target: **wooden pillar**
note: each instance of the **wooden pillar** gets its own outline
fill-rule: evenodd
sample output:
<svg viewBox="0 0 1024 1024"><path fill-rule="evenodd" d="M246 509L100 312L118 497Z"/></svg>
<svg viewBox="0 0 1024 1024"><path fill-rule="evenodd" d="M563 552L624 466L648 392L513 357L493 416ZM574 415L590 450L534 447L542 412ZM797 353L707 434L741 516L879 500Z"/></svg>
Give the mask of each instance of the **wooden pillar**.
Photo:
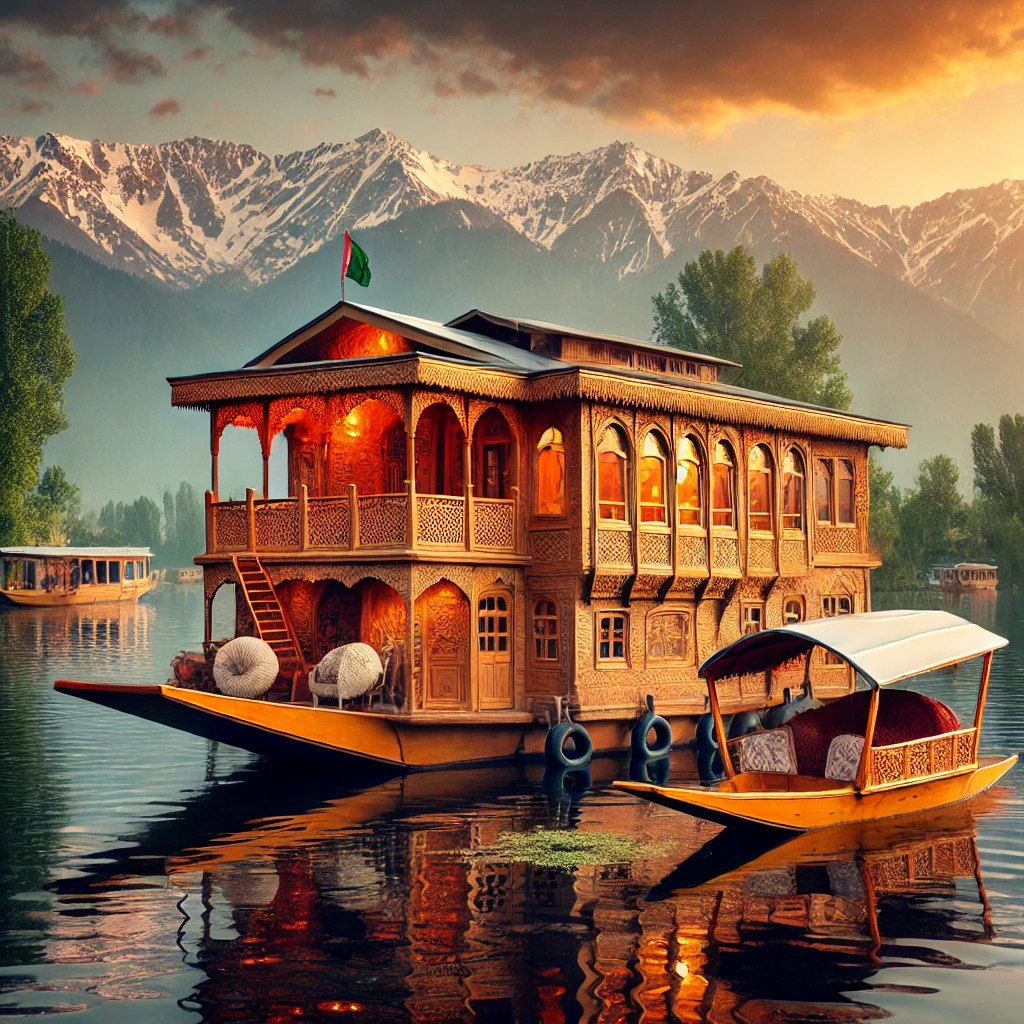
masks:
<svg viewBox="0 0 1024 1024"><path fill-rule="evenodd" d="M857 790L862 792L869 782L871 761L871 751L877 719L880 699L880 687L875 686L872 690L865 732L861 762L858 771L855 784Z"/></svg>
<svg viewBox="0 0 1024 1024"><path fill-rule="evenodd" d="M349 508L350 513L349 518L349 550L355 550L359 545L359 515L357 491L356 484L350 483L348 486Z"/></svg>
<svg viewBox="0 0 1024 1024"><path fill-rule="evenodd" d="M216 551L216 531L215 512L213 506L215 498L212 491L205 492L205 517L206 553L212 553Z"/></svg>
<svg viewBox="0 0 1024 1024"><path fill-rule="evenodd" d="M219 499L218 462L220 437L217 428L217 410L214 406L210 411L210 441L211 463L211 484L212 500L216 503Z"/></svg>
<svg viewBox="0 0 1024 1024"><path fill-rule="evenodd" d="M415 477L415 424L413 420L413 396L411 388L404 396L406 451L406 473L405 486L407 497L407 545L410 549L416 547L417 537L417 503ZM407 671L407 688L411 688L411 667ZM411 666L412 652L410 647L407 653L407 663ZM412 606L410 600L408 613L410 624L412 619ZM411 691L406 698L411 700Z"/></svg>
<svg viewBox="0 0 1024 1024"><path fill-rule="evenodd" d="M472 529L473 480L473 450L472 441L468 433L464 437L464 548L469 551L473 546ZM469 424L468 417L468 400L467 404L467 429Z"/></svg>
<svg viewBox="0 0 1024 1024"><path fill-rule="evenodd" d="M212 612L213 596L204 596L204 603L205 610L204 617L204 642L209 643L212 639Z"/></svg>
<svg viewBox="0 0 1024 1024"><path fill-rule="evenodd" d="M265 501L269 498L269 459L272 443L272 439L270 435L270 419L269 402L265 401L263 405L263 428L260 432L261 452L263 460L263 497Z"/></svg>
<svg viewBox="0 0 1024 1024"><path fill-rule="evenodd" d="M719 747L719 751L726 777L731 779L736 775L727 743L727 736L718 698L716 681L711 677L707 679L711 711L715 728L716 737Z"/></svg>
<svg viewBox="0 0 1024 1024"><path fill-rule="evenodd" d="M255 511L254 501L255 499L255 491L251 488L246 488L247 532L247 544L249 552L256 553L256 534Z"/></svg>
<svg viewBox="0 0 1024 1024"><path fill-rule="evenodd" d="M309 535L308 522L308 490L306 484L301 484L298 489L299 540L299 547L300 551L305 551L308 546Z"/></svg>
<svg viewBox="0 0 1024 1024"><path fill-rule="evenodd" d="M977 761L985 705L987 696L993 652L989 651L984 658L982 673L974 722L975 735L973 743L974 761Z"/></svg>

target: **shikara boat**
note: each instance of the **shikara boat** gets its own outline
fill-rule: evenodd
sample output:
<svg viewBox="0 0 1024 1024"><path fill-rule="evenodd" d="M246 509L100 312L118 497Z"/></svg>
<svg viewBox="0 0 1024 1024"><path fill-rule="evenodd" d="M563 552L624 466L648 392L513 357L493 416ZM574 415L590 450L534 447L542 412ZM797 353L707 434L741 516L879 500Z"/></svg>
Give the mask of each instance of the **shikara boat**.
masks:
<svg viewBox="0 0 1024 1024"><path fill-rule="evenodd" d="M0 549L0 601L22 606L43 607L135 601L155 585L158 574L151 570L152 552L146 547L13 547Z"/></svg>
<svg viewBox="0 0 1024 1024"><path fill-rule="evenodd" d="M885 611L815 620L747 635L708 658L699 669L708 686L711 713L726 778L716 785L683 788L619 781L615 785L654 802L724 825L748 824L799 831L893 817L967 801L998 781L1017 762L1017 756L979 759L978 748L993 653L1008 641L978 626L944 611ZM847 663L869 688L795 716L779 729L761 729L729 739L718 690L722 682L804 665L810 682L811 654L818 648ZM982 657L983 661L974 724L964 729L953 711L939 702L910 690L885 690L892 683Z"/></svg>

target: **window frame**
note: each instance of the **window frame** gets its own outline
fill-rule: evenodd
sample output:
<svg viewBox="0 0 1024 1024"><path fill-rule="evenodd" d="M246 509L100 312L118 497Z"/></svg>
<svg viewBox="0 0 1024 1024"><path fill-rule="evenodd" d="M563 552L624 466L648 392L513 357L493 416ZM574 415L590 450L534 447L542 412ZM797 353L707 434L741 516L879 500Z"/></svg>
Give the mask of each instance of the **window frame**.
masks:
<svg viewBox="0 0 1024 1024"><path fill-rule="evenodd" d="M834 460L835 468L834 474L835 488L835 525L841 527L853 527L857 526L856 499L856 465L854 459L840 458ZM849 512L850 518L847 520L842 518L841 487L847 481L849 485ZM849 474L847 478L842 477L843 467L848 467Z"/></svg>
<svg viewBox="0 0 1024 1024"><path fill-rule="evenodd" d="M567 515L567 456L564 439L564 431L553 423L542 430L535 447L534 496L534 515L548 519L559 518L564 519ZM561 456L561 512L548 512L540 510L540 489L538 485L541 456L546 450ZM546 440L550 432L552 436L550 440Z"/></svg>
<svg viewBox="0 0 1024 1024"><path fill-rule="evenodd" d="M646 660L649 665L661 666L668 665L685 665L694 663L696 650L694 633L695 613L689 608L661 608L650 611L647 616L646 626L645 649ZM651 651L652 635L659 619L666 619L670 617L684 617L685 625L682 631L684 649L681 655L653 655Z"/></svg>
<svg viewBox="0 0 1024 1024"><path fill-rule="evenodd" d="M774 532L774 461L770 449L764 444L753 445L748 454L747 464L747 508L748 528L751 533L771 536ZM766 478L764 482L768 504L768 512L753 512L753 489L752 485L755 473L760 477ZM754 470L750 464L756 452L762 453L766 460L765 468ZM767 526L763 525L762 520L767 516ZM754 525L754 516L758 517L758 525Z"/></svg>
<svg viewBox="0 0 1024 1024"><path fill-rule="evenodd" d="M628 669L630 665L630 631L631 627L629 610L620 608L613 608L595 611L595 642L594 647L595 661L598 668L605 669ZM612 654L605 656L601 655L602 637L601 618L608 618L610 622L607 642L611 651L614 651L615 636L616 630L614 624L615 618L621 618L623 623L621 640L623 647L623 653L621 657L616 657Z"/></svg>
<svg viewBox="0 0 1024 1024"><path fill-rule="evenodd" d="M817 525L847 529L858 527L856 501L857 459L837 456L824 457L814 456L814 491L815 521ZM829 489L829 516L828 520L820 518L818 491L818 481L822 478L821 471L822 466L827 470ZM840 519L840 479L841 467L848 467L849 475L841 481L849 484L850 520Z"/></svg>
<svg viewBox="0 0 1024 1024"><path fill-rule="evenodd" d="M781 502L781 511L780 516L783 532L805 534L807 528L806 461L802 453L796 448L791 446L787 449L783 459ZM787 477L798 481L796 486L800 509L799 513L786 512L786 501L787 491L786 487ZM799 469L787 470L787 462L792 458L799 464ZM796 526L786 520L799 519Z"/></svg>
<svg viewBox="0 0 1024 1024"><path fill-rule="evenodd" d="M787 595L783 601L783 623L785 626L794 625L806 621L806 601L803 595ZM798 605L800 610L800 617L795 619L790 619L789 606L794 603Z"/></svg>
<svg viewBox="0 0 1024 1024"><path fill-rule="evenodd" d="M668 532L670 528L670 516L667 481L668 477L668 446L660 431L652 428L644 437L638 467L638 495L637 493L639 523L642 528ZM658 462L658 484L662 498L661 502L643 501L644 475L644 466L647 461ZM661 519L644 519L644 509L661 509ZM646 450L649 443L653 446L656 454L648 454Z"/></svg>
<svg viewBox="0 0 1024 1024"><path fill-rule="evenodd" d="M833 525L835 520L835 484L834 467L831 459L815 457L814 462L815 523L827 527ZM827 518L821 518L821 499L819 495L819 480L825 480L827 487L826 503L827 507Z"/></svg>
<svg viewBox="0 0 1024 1024"><path fill-rule="evenodd" d="M607 524L616 524L627 527L631 525L630 506L630 450L628 436L624 428L619 423L609 423L603 431L595 453L595 471L597 511L596 521ZM611 454L620 462L622 501L602 501L601 496L601 456ZM621 506L623 518L605 517L602 513L602 509L607 506ZM610 435L616 439L617 444L614 448L608 439Z"/></svg>
<svg viewBox="0 0 1024 1024"><path fill-rule="evenodd" d="M738 518L736 477L736 461L735 452L731 444L723 438L715 442L711 476L711 521L713 528L733 532L737 530ZM727 467L727 477L730 494L729 498L731 503L729 507L719 507L716 502L718 469L720 465ZM729 523L717 522L719 514L729 513ZM723 449L731 461L727 462L719 459L719 448Z"/></svg>
<svg viewBox="0 0 1024 1024"><path fill-rule="evenodd" d="M704 531L706 527L704 493L704 473L703 468L705 461L698 440L690 434L684 434L679 440L676 455L676 524L683 529ZM694 466L696 474L696 494L698 503L695 509L691 506L683 504L680 498L680 487L682 482L680 472L683 466ZM682 518L684 509L688 512L696 511L696 522L684 522ZM685 444L689 444L693 451L693 458L681 454Z"/></svg>
<svg viewBox="0 0 1024 1024"><path fill-rule="evenodd" d="M562 662L561 643L561 615L560 602L552 595L542 594L534 597L532 602L531 617L532 630L531 637L533 641L531 648L532 660L539 666L546 668L560 667ZM556 654L553 658L537 653L538 646L548 650L553 640ZM549 630L537 633L537 624L540 620L547 624L554 623L554 633ZM537 613L541 604L548 604L553 608L553 612Z"/></svg>
<svg viewBox="0 0 1024 1024"><path fill-rule="evenodd" d="M741 616L741 637L763 631L766 627L765 619L766 609L765 602L743 602ZM747 628L756 621L756 628Z"/></svg>

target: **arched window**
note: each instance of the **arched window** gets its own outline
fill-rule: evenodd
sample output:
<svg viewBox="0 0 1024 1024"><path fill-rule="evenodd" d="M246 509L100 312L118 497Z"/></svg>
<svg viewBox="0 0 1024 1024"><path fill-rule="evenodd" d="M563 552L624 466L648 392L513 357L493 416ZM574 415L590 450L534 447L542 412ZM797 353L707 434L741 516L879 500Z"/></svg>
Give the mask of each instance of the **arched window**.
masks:
<svg viewBox="0 0 1024 1024"><path fill-rule="evenodd" d="M804 621L805 613L804 599L800 596L793 596L785 598L783 614L784 625L792 625Z"/></svg>
<svg viewBox="0 0 1024 1024"><path fill-rule="evenodd" d="M751 450L748 461L748 508L750 529L755 531L772 532L772 506L773 476L771 455L763 445L757 445Z"/></svg>
<svg viewBox="0 0 1024 1024"><path fill-rule="evenodd" d="M666 459L665 448L659 435L652 431L645 437L639 471L640 499L640 522L666 523Z"/></svg>
<svg viewBox="0 0 1024 1024"><path fill-rule="evenodd" d="M815 467L815 493L816 515L817 522L824 524L830 524L832 520L833 490L833 481L832 468L830 462L822 459L817 459Z"/></svg>
<svg viewBox="0 0 1024 1024"><path fill-rule="evenodd" d="M627 507L626 503L628 452L625 436L619 428L610 425L605 431L598 445L598 517L604 520L627 521Z"/></svg>
<svg viewBox="0 0 1024 1024"><path fill-rule="evenodd" d="M845 525L851 525L855 523L854 499L854 472L852 462L840 459L837 463L837 523Z"/></svg>
<svg viewBox="0 0 1024 1024"><path fill-rule="evenodd" d="M784 529L804 530L804 465L800 454L792 449L786 453L783 466L782 520Z"/></svg>
<svg viewBox="0 0 1024 1024"><path fill-rule="evenodd" d="M680 525L702 526L702 518L700 456L694 441L689 437L685 437L680 440L677 461L677 500L679 520Z"/></svg>
<svg viewBox="0 0 1024 1024"><path fill-rule="evenodd" d="M735 462L731 449L727 443L721 441L716 444L713 471L712 504L713 526L735 528Z"/></svg>
<svg viewBox="0 0 1024 1024"><path fill-rule="evenodd" d="M535 661L556 662L560 660L559 645L559 623L558 608L555 601L544 596L534 603L533 625L535 648Z"/></svg>
<svg viewBox="0 0 1024 1024"><path fill-rule="evenodd" d="M537 472L537 515L561 516L565 514L565 450L562 432L554 427L549 427L543 432L538 443Z"/></svg>

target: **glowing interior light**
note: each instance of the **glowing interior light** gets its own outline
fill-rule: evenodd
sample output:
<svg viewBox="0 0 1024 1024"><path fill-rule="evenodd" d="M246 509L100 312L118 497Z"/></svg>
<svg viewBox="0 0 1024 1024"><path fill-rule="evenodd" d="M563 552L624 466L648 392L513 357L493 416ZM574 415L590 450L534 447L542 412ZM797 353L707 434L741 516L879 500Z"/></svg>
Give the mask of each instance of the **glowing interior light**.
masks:
<svg viewBox="0 0 1024 1024"><path fill-rule="evenodd" d="M359 436L362 431L359 417L355 409L344 418L344 428L347 435L354 438Z"/></svg>

